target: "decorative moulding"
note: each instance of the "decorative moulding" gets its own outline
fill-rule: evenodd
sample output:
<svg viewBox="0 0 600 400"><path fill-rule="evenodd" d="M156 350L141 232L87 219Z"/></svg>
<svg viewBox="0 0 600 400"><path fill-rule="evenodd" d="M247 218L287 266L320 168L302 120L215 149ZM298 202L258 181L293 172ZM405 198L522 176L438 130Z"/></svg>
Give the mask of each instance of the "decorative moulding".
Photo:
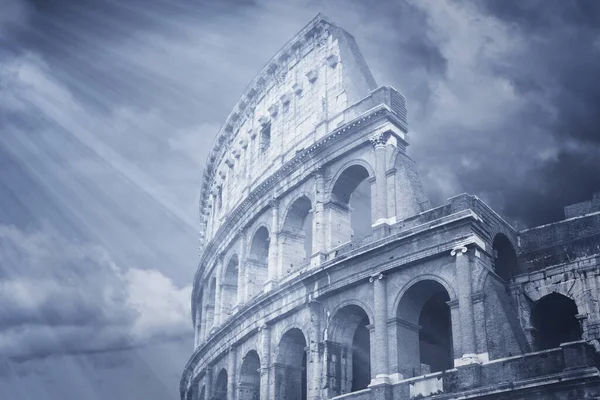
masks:
<svg viewBox="0 0 600 400"><path fill-rule="evenodd" d="M313 70L308 71L306 74L306 76L311 83L315 81L316 80L318 75L317 76L317 71L313 69Z"/></svg>
<svg viewBox="0 0 600 400"><path fill-rule="evenodd" d="M277 104L273 104L268 108L269 114L273 117L275 117L276 116L278 112L278 108Z"/></svg>
<svg viewBox="0 0 600 400"><path fill-rule="evenodd" d="M240 146L244 149L246 149L248 145L248 142L246 138L241 138L239 142Z"/></svg>
<svg viewBox="0 0 600 400"><path fill-rule="evenodd" d="M302 93L303 89L303 87L301 83L296 82L296 83L293 84L292 87L293 90L296 95L300 95Z"/></svg>
<svg viewBox="0 0 600 400"><path fill-rule="evenodd" d="M332 68L335 68L338 62L338 58L336 55L332 54L333 55L328 56L326 60L328 65Z"/></svg>
<svg viewBox="0 0 600 400"><path fill-rule="evenodd" d="M232 168L234 163L233 160L229 157L228 156L225 160L225 164L226 163L228 167Z"/></svg>
<svg viewBox="0 0 600 400"><path fill-rule="evenodd" d="M233 156L236 158L240 158L240 154L239 150L235 149L232 152Z"/></svg>
<svg viewBox="0 0 600 400"><path fill-rule="evenodd" d="M256 137L257 133L254 129L250 129L249 128L248 133L251 139L254 139Z"/></svg>
<svg viewBox="0 0 600 400"><path fill-rule="evenodd" d="M262 115L258 120L261 125L263 125L263 126L268 124L270 120L270 118L264 115Z"/></svg>

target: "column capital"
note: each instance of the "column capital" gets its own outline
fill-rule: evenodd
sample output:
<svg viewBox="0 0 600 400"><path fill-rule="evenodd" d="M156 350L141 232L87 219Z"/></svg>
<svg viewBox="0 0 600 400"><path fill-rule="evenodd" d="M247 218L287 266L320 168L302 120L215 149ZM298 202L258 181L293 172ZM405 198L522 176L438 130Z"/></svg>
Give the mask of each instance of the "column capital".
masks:
<svg viewBox="0 0 600 400"><path fill-rule="evenodd" d="M450 253L451 256L461 256L468 251L467 247L463 245L461 245L452 249Z"/></svg>
<svg viewBox="0 0 600 400"><path fill-rule="evenodd" d="M375 149L381 148L385 148L386 144L389 137L390 136L388 132L381 132L379 133L375 133L377 134L371 136L369 139L371 143Z"/></svg>
<svg viewBox="0 0 600 400"><path fill-rule="evenodd" d="M386 277L385 276L383 273L379 273L379 274L374 275L370 277L369 278L369 282L373 282L375 281L382 280Z"/></svg>
<svg viewBox="0 0 600 400"><path fill-rule="evenodd" d="M237 233L236 231L236 235L240 238L244 238L246 236L246 232L244 228L238 228Z"/></svg>
<svg viewBox="0 0 600 400"><path fill-rule="evenodd" d="M269 206L273 209L277 209L277 208L279 204L279 199L277 197L273 196L269 201Z"/></svg>

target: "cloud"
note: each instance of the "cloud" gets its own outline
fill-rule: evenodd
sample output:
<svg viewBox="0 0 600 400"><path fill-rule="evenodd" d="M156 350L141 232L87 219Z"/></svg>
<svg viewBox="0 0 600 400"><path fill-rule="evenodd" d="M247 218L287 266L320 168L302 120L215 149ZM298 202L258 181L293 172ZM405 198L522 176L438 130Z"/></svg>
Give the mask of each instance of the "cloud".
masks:
<svg viewBox="0 0 600 400"><path fill-rule="evenodd" d="M18 358L32 358L56 354L105 351L140 346L159 340L177 339L190 335L192 330L189 322L191 286L179 288L159 271L124 267L115 263L103 248L89 244L73 242L47 226L36 230L22 231L12 226L0 225L0 335L0 355Z"/></svg>

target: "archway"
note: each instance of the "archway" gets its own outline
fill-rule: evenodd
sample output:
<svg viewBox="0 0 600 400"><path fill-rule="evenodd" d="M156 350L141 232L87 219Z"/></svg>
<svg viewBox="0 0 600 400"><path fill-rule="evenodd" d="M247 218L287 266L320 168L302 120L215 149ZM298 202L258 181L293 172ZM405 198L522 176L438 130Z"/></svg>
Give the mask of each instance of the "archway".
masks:
<svg viewBox="0 0 600 400"><path fill-rule="evenodd" d="M500 233L495 236L493 243L494 257L494 269L497 275L501 277L504 281L508 280L517 274L518 270L518 261L516 253L508 237L501 233Z"/></svg>
<svg viewBox="0 0 600 400"><path fill-rule="evenodd" d="M253 350L248 352L244 358L243 358L240 370L240 375L238 389L238 400L260 400L260 359L256 351Z"/></svg>
<svg viewBox="0 0 600 400"><path fill-rule="evenodd" d="M233 255L229 261L224 274L223 279L221 300L222 306L221 305L222 314L221 318L223 320L232 314L233 308L237 301L238 283L238 277L239 261L237 255Z"/></svg>
<svg viewBox="0 0 600 400"><path fill-rule="evenodd" d="M228 375L226 369L221 369L218 375L215 383L213 400L227 400L227 389Z"/></svg>
<svg viewBox="0 0 600 400"><path fill-rule="evenodd" d="M369 172L363 165L352 165L345 169L338 177L333 187L331 195L331 201L328 205L329 213L329 220L332 225L330 243L332 247L339 245L351 240L358 240L372 234L372 218L371 214L372 210L372 200L371 184L369 181Z"/></svg>
<svg viewBox="0 0 600 400"><path fill-rule="evenodd" d="M371 381L371 362L369 318L366 312L360 307L356 305L348 305L337 311L331 321L329 328L331 341L326 342L327 348L327 377L330 397L365 389Z"/></svg>
<svg viewBox="0 0 600 400"><path fill-rule="evenodd" d="M252 239L250 250L247 261L248 285L248 292L251 297L262 292L263 287L268 277L268 265L269 243L269 231L263 226L256 231Z"/></svg>
<svg viewBox="0 0 600 400"><path fill-rule="evenodd" d="M279 343L275 369L275 399L298 400L307 400L307 358L305 349L307 345L305 337L300 329L294 328L285 333Z"/></svg>
<svg viewBox="0 0 600 400"><path fill-rule="evenodd" d="M447 302L450 298L444 286L435 280L423 280L412 285L403 295L398 306L396 326L397 330L398 364L399 371L406 377L417 376L432 372L442 371L453 367L453 348L451 315Z"/></svg>
<svg viewBox="0 0 600 400"><path fill-rule="evenodd" d="M285 218L282 230L280 234L281 246L281 250L280 254L281 260L280 265L282 266L284 275L288 274L310 262L310 258L312 254L312 221L313 219L311 211L312 207L311 202L307 197L303 196L295 201L289 209Z"/></svg>
<svg viewBox="0 0 600 400"><path fill-rule="evenodd" d="M576 303L570 298L558 293L551 293L538 300L533 306L531 314L531 321L533 328L534 348L539 351L559 347L561 343L580 340L582 339L582 330L579 322L577 318L578 311Z"/></svg>

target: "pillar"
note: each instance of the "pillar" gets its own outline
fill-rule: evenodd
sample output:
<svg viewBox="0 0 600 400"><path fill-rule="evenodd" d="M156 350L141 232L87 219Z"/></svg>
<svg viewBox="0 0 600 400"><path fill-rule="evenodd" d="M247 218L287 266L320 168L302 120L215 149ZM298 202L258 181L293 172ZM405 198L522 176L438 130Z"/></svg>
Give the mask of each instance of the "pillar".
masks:
<svg viewBox="0 0 600 400"><path fill-rule="evenodd" d="M200 304L196 305L195 316L194 342L194 350L198 347L201 342L201 331L200 333L202 326L202 306L203 305Z"/></svg>
<svg viewBox="0 0 600 400"><path fill-rule="evenodd" d="M279 200L273 199L270 204L271 210L271 224L269 242L268 267L268 278L265 287L265 291L269 291L275 287L280 276L279 272L278 257L278 248L279 210Z"/></svg>
<svg viewBox="0 0 600 400"><path fill-rule="evenodd" d="M237 350L235 346L231 346L228 352L227 363L228 380L227 383L228 386L227 391L227 400L236 400L236 396L237 392L236 388L237 376L236 370L237 354Z"/></svg>
<svg viewBox="0 0 600 400"><path fill-rule="evenodd" d="M376 212L376 220L375 225L387 223L387 210L388 206L387 197L386 157L386 148L387 134L379 134L370 138L374 147L375 155L375 168L376 190L375 206Z"/></svg>
<svg viewBox="0 0 600 400"><path fill-rule="evenodd" d="M213 385L213 370L212 366L208 366L206 369L205 380L205 394L207 399L211 399L214 394Z"/></svg>
<svg viewBox="0 0 600 400"><path fill-rule="evenodd" d="M307 360L307 383L308 381L307 396L308 400L319 400L322 398L321 393L321 389L324 385L322 384L321 363L319 355L320 340L321 334L322 304L317 301L311 301L308 305L310 316L310 329L308 333L309 338Z"/></svg>
<svg viewBox="0 0 600 400"><path fill-rule="evenodd" d="M221 288L222 284L222 278L221 280L223 265L223 256L219 255L215 274L216 278L216 290L214 307L213 322L214 320L213 326L218 326L221 322L221 298L222 292Z"/></svg>
<svg viewBox="0 0 600 400"><path fill-rule="evenodd" d="M314 177L314 195L315 203L313 206L313 225L312 229L313 253L311 256L311 266L317 266L322 264L326 259L327 248L326 243L326 228L325 205L325 187L324 174L322 168L321 170L316 171Z"/></svg>
<svg viewBox="0 0 600 400"><path fill-rule="evenodd" d="M271 340L270 329L268 325L264 324L259 328L261 355L260 360L261 364L260 373L260 388L261 400L265 400L274 399L274 386L270 377L271 373L271 353L270 344Z"/></svg>
<svg viewBox="0 0 600 400"><path fill-rule="evenodd" d="M388 341L387 332L387 303L386 280L383 274L379 274L370 278L370 282L374 283L374 340L371 341L371 347L372 359L374 363L372 367L372 378L371 385L389 383L389 373L388 369L389 361Z"/></svg>
<svg viewBox="0 0 600 400"><path fill-rule="evenodd" d="M239 243L238 258L238 286L236 303L233 308L232 313L236 313L244 302L245 301L246 287L247 286L245 270L246 262L246 232L241 228L238 232Z"/></svg>
<svg viewBox="0 0 600 400"><path fill-rule="evenodd" d="M455 366L476 363L481 363L476 352L476 342L472 296L471 271L472 267L468 250L465 246L459 246L451 251L451 255L455 257L455 264L457 281L459 317L460 323L461 351L461 359L456 359L458 354L455 354Z"/></svg>

